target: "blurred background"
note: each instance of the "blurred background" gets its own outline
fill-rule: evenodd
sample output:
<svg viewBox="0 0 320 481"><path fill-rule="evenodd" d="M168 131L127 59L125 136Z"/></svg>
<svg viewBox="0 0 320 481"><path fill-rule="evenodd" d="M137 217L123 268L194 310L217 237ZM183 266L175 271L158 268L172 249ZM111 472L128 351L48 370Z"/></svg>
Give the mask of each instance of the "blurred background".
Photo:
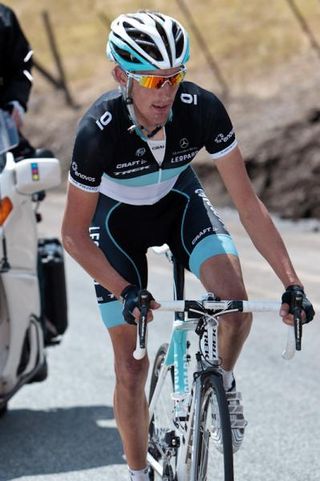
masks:
<svg viewBox="0 0 320 481"><path fill-rule="evenodd" d="M51 148L62 161L65 176L69 166L77 123L83 113L102 92L115 86L111 76L112 64L105 58L105 46L111 20L121 13L144 8L162 11L177 18L189 31L191 39L191 56L187 78L215 92L224 102L234 123L238 139L251 177L259 194L271 210L286 218L320 218L320 0L270 0L266 3L255 0L200 0L152 0L131 1L125 0L54 0L6 0L6 4L13 8L33 49L36 64L33 70L34 84L24 131L33 145ZM225 206L230 202L205 152L201 151L195 161L196 169L217 206Z"/></svg>

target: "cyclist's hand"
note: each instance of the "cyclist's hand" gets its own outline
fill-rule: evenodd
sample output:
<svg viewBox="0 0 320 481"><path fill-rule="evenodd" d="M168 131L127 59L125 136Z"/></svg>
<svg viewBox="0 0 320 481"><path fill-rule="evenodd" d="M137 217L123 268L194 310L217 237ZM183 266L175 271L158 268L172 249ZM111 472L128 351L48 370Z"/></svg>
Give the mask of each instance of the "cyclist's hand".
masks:
<svg viewBox="0 0 320 481"><path fill-rule="evenodd" d="M140 314L139 305L139 296L140 290L137 286L133 285L128 285L122 292L120 296L123 300L123 316L126 322L133 325L136 325L136 323L139 319ZM150 304L150 309L156 309L161 306L156 302L151 294L150 295L152 300ZM153 319L152 311L149 309L147 320L150 321Z"/></svg>
<svg viewBox="0 0 320 481"><path fill-rule="evenodd" d="M288 286L285 292L282 296L282 304L280 314L286 324L293 325L293 311L295 295L299 294L302 295L302 310L303 308L302 317L302 323L304 324L310 322L314 318L315 312L311 303L306 296L302 287L298 285L292 285Z"/></svg>

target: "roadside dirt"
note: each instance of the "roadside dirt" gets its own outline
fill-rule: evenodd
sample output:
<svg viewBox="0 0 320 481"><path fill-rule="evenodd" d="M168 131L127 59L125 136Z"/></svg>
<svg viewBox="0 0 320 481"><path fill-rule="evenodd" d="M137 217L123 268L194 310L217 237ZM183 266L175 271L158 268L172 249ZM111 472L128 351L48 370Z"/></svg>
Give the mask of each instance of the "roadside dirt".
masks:
<svg viewBox="0 0 320 481"><path fill-rule="evenodd" d="M271 211L276 213L282 217L290 219L311 218L320 219L320 109L313 108L304 112L302 119L284 125L266 137L245 157L248 172L253 182L256 191ZM202 161L197 164L198 172L208 192L221 205L225 206L230 205L230 200L216 173L212 173L211 167L206 161Z"/></svg>
<svg viewBox="0 0 320 481"><path fill-rule="evenodd" d="M248 85L235 87L231 98L225 100L227 108L234 123L239 143L256 190L269 209L284 218L320 218L320 62L311 52L309 58L299 59L273 72L268 78L256 78ZM44 88L40 80L32 95L29 112L26 119L25 134L36 147L44 146L52 149L56 156L61 159L65 178L70 162L75 131L78 120L89 106L103 91L113 87L112 80L104 81L107 76L105 72L99 79L96 75L94 85L73 88L72 93L75 101L79 106L76 110L65 105L63 93ZM217 206L230 206L230 200L212 164L208 159L205 152L201 151L194 163L196 169L209 195ZM209 77L198 74L190 78L210 89L203 81Z"/></svg>

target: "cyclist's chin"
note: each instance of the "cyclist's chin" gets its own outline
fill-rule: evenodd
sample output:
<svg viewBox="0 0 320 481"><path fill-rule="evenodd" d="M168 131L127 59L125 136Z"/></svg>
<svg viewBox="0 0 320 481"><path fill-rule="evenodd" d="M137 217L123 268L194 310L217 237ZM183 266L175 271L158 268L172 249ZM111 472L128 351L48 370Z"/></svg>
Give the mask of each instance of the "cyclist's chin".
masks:
<svg viewBox="0 0 320 481"><path fill-rule="evenodd" d="M170 106L162 106L164 107L156 106L152 106L152 116L153 120L156 125L166 123L167 120L169 116L170 110Z"/></svg>

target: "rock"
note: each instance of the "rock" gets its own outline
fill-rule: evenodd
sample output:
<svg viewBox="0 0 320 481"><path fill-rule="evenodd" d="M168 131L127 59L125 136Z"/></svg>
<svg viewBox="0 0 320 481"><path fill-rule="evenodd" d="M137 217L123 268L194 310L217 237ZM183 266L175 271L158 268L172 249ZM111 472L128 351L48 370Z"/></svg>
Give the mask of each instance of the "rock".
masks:
<svg viewBox="0 0 320 481"><path fill-rule="evenodd" d="M320 110L312 110L303 120L294 122L272 132L268 139L264 140L256 148L254 153L245 159L248 172L257 193L269 209L284 218L296 219L301 218L315 218L320 219ZM225 206L230 204L230 199L217 173L208 162L201 161L197 163L196 170L209 195L215 204Z"/></svg>

